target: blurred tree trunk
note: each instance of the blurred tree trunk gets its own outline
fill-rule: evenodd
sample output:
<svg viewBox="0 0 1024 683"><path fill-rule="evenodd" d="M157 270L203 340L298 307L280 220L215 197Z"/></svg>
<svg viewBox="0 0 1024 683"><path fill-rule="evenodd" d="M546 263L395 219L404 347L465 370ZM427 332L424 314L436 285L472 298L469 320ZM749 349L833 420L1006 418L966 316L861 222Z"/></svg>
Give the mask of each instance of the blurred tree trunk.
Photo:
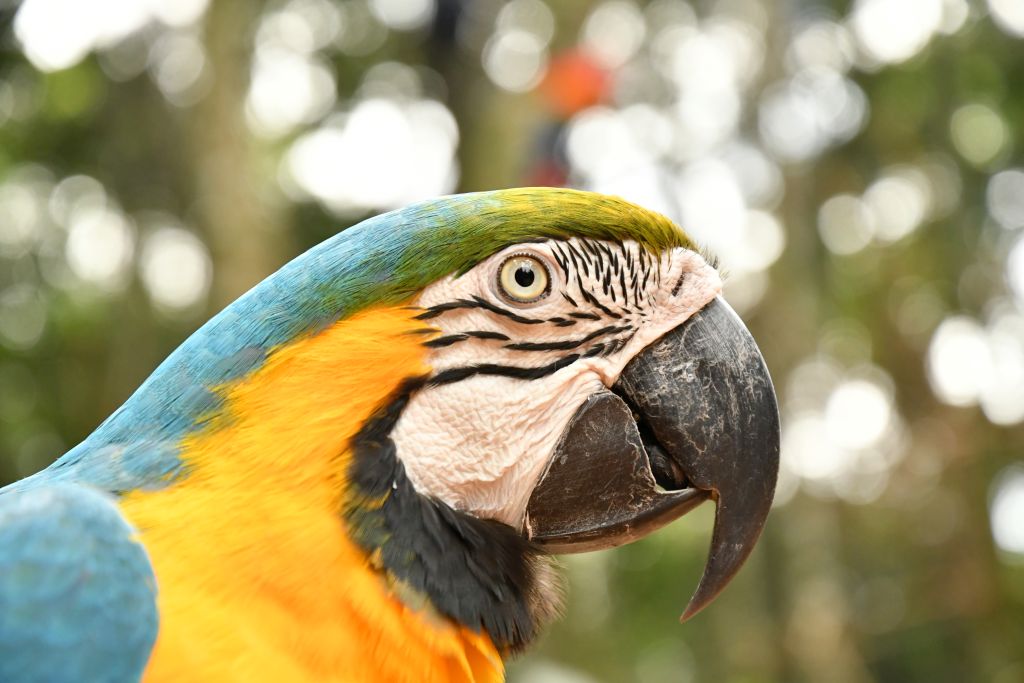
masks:
<svg viewBox="0 0 1024 683"><path fill-rule="evenodd" d="M260 143L249 134L244 113L252 51L252 38L263 9L262 2L213 2L206 17L204 41L208 62L213 74L214 86L193 111L189 130L196 186L197 210L216 264L210 298L211 308L219 309L271 273L293 256L296 248L288 234L288 217L276 183L272 154L261 155Z"/></svg>

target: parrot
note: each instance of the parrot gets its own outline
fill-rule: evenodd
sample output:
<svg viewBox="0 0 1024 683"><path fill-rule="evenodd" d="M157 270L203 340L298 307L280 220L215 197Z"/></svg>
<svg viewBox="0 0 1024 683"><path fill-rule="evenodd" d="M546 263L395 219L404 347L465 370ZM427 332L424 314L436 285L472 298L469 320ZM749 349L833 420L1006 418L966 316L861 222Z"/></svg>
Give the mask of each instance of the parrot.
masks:
<svg viewBox="0 0 1024 683"><path fill-rule="evenodd" d="M197 329L94 431L47 468L0 489L0 680L9 683L225 681L495 683L504 680L506 661L524 651L559 613L562 590L555 559L559 554L612 548L648 535L709 500L716 508L708 559L684 619L706 606L740 569L759 537L772 503L779 463L779 409L765 361L750 333L722 296L722 277L714 260L669 218L618 197L564 188L517 188L439 197L369 218L294 258Z"/></svg>

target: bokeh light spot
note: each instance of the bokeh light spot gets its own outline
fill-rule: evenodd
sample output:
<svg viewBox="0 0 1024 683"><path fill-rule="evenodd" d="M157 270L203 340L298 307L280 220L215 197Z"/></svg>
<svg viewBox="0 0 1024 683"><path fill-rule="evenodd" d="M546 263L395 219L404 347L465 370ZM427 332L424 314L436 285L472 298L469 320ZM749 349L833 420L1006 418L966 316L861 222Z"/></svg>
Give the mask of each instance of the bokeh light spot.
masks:
<svg viewBox="0 0 1024 683"><path fill-rule="evenodd" d="M181 27L194 23L201 17L207 8L208 0L95 0L91 2L79 2L75 0L23 0L14 18L14 33L26 56L36 68L46 71L61 70L77 64L91 51L98 48L110 48L154 22L159 22L168 26Z"/></svg>
<svg viewBox="0 0 1024 683"><path fill-rule="evenodd" d="M800 480L801 487L816 496L828 499L840 498L850 503L863 504L870 503L883 493L893 469L904 456L902 422L893 399L892 380L883 369L870 365L861 365L846 371L830 356L820 356L797 367L789 377L786 407L782 422L782 466Z"/></svg>
<svg viewBox="0 0 1024 683"><path fill-rule="evenodd" d="M1016 242L1010 251L1007 259L1006 272L1007 281L1012 291L1020 304L1022 309L1024 309L1024 235L1016 241Z"/></svg>
<svg viewBox="0 0 1024 683"><path fill-rule="evenodd" d="M741 239L747 220L746 205L736 177L727 165L717 160L705 160L691 164L685 168L678 182L678 194L683 224L695 240L705 245L724 259L728 258L727 252Z"/></svg>
<svg viewBox="0 0 1024 683"><path fill-rule="evenodd" d="M852 39L846 27L829 20L816 20L807 23L798 30L788 48L786 57L789 68L794 72L807 68L824 68L843 73L849 69L854 59L854 51Z"/></svg>
<svg viewBox="0 0 1024 683"><path fill-rule="evenodd" d="M866 448L875 445L881 438L889 426L892 416L892 399L886 390L877 384L863 379L856 379L845 382L836 388L830 397L825 408L825 423L830 439L842 447L854 449Z"/></svg>
<svg viewBox="0 0 1024 683"><path fill-rule="evenodd" d="M253 65L252 79L246 105L246 113L250 125L256 132L266 136L276 136L281 135L304 123L311 123L324 115L334 103L336 95L335 81L327 65L314 56L278 47L269 46L257 49Z"/></svg>
<svg viewBox="0 0 1024 683"><path fill-rule="evenodd" d="M942 322L932 337L927 356L928 374L933 390L939 399L951 405L964 406L979 404L989 421L998 425L1011 425L1024 421L1024 315L1011 306L998 310L986 328L966 316L953 316Z"/></svg>
<svg viewBox="0 0 1024 683"><path fill-rule="evenodd" d="M826 247L835 254L844 255L854 254L867 246L875 233L875 217L862 199L852 195L842 194L829 199L822 205L818 215L818 229L822 240Z"/></svg>
<svg viewBox="0 0 1024 683"><path fill-rule="evenodd" d="M458 128L449 110L434 100L393 101L386 99L368 99L357 103L348 115L329 119L325 125L298 138L287 153L283 168L297 188L323 203L331 210L342 213L373 208L388 209L453 191L457 176L454 154L458 141Z"/></svg>
<svg viewBox="0 0 1024 683"><path fill-rule="evenodd" d="M1024 316L1013 306L1001 306L987 325L989 351L992 359L993 372L989 383L983 387L980 398L980 406L986 418L995 425L1010 426L1024 421Z"/></svg>
<svg viewBox="0 0 1024 683"><path fill-rule="evenodd" d="M782 198L784 187L784 182L781 169L760 147L741 141L734 141L723 146L718 155L721 160L728 165L736 177L745 200L749 206L774 208Z"/></svg>
<svg viewBox="0 0 1024 683"><path fill-rule="evenodd" d="M0 291L0 343L12 350L19 351L28 350L37 343L45 330L48 306L42 294L36 286L28 283L19 283Z"/></svg>
<svg viewBox="0 0 1024 683"><path fill-rule="evenodd" d="M943 14L943 0L857 0L852 11L850 22L859 46L871 59L886 63L896 63L904 61L915 55L926 46L935 32L942 26Z"/></svg>
<svg viewBox="0 0 1024 683"><path fill-rule="evenodd" d="M963 316L953 316L943 321L933 335L927 354L928 375L933 390L941 400L952 405L963 406L972 405L978 401L983 387L989 380L993 370L984 331L974 320Z"/></svg>
<svg viewBox="0 0 1024 683"><path fill-rule="evenodd" d="M1016 229L1024 227L1024 170L1016 168L997 173L990 178L986 192L986 199L988 211L996 221L1004 227L1010 229Z"/></svg>
<svg viewBox="0 0 1024 683"><path fill-rule="evenodd" d="M761 271L766 269L770 266L781 256L785 246L786 240L785 232L781 224L774 215L763 211L755 210L748 212L743 236L741 240L744 247L736 265L744 270Z"/></svg>
<svg viewBox="0 0 1024 683"><path fill-rule="evenodd" d="M207 8L210 0L146 0L143 4L149 6L154 16L167 25L177 27L183 27L193 24L201 19Z"/></svg>
<svg viewBox="0 0 1024 683"><path fill-rule="evenodd" d="M1005 31L1018 37L1024 37L1024 4L1017 0L988 0L988 6L992 17L996 24Z"/></svg>
<svg viewBox="0 0 1024 683"><path fill-rule="evenodd" d="M41 208L36 196L31 187L15 182L8 182L0 185L0 255L14 257L23 254L41 238L39 231L39 223Z"/></svg>
<svg viewBox="0 0 1024 683"><path fill-rule="evenodd" d="M975 166L983 166L998 157L1004 150L1009 140L1009 132L1002 117L989 106L978 103L971 103L958 108L951 117L950 126L952 140L957 151L970 163Z"/></svg>
<svg viewBox="0 0 1024 683"><path fill-rule="evenodd" d="M890 169L865 191L863 200L867 209L873 216L874 231L875 237L884 242L894 242L908 235L924 222L931 212L932 191L928 178L919 170L911 168Z"/></svg>
<svg viewBox="0 0 1024 683"><path fill-rule="evenodd" d="M197 102L206 91L203 85L209 83L204 79L207 69L207 63L205 51L196 34L185 32L163 34L154 44L150 52L149 67L153 78L165 98L171 103L177 106L188 106Z"/></svg>
<svg viewBox="0 0 1024 683"><path fill-rule="evenodd" d="M81 280L107 292L121 290L126 284L134 248L134 230L122 213L114 208L87 207L75 211L69 219L65 254L71 271Z"/></svg>
<svg viewBox="0 0 1024 683"><path fill-rule="evenodd" d="M623 0L609 0L596 6L588 16L582 28L582 43L585 49L596 57L603 66L612 69L617 68L628 61L640 47L645 37L646 28L642 13L636 4Z"/></svg>
<svg viewBox="0 0 1024 683"><path fill-rule="evenodd" d="M533 34L543 45L547 46L555 35L556 25L554 14L544 0L510 0L499 11L495 21L495 27L499 33L516 30L521 30Z"/></svg>
<svg viewBox="0 0 1024 683"><path fill-rule="evenodd" d="M495 85L512 92L525 92L536 86L540 81L547 63L547 52L544 42L534 33L519 29L497 32L485 46L482 59L485 72Z"/></svg>
<svg viewBox="0 0 1024 683"><path fill-rule="evenodd" d="M62 179L53 189L48 202L50 215L58 223L66 227L70 224L73 216L82 211L97 210L105 208L108 202L106 190L100 182L90 176L76 175Z"/></svg>
<svg viewBox="0 0 1024 683"><path fill-rule="evenodd" d="M385 26L397 30L408 31L418 29L426 25L434 15L435 9L435 0L370 0L370 8L373 13Z"/></svg>
<svg viewBox="0 0 1024 683"><path fill-rule="evenodd" d="M828 479L849 466L849 452L837 446L828 439L828 431L824 420L819 413L804 413L783 421L784 426L782 444L783 456L787 461L789 467L801 477L811 479Z"/></svg>
<svg viewBox="0 0 1024 683"><path fill-rule="evenodd" d="M1024 465L1015 464L1009 466L998 475L994 483L989 512L992 535L996 544L1002 551L1023 557L1017 559L1024 559Z"/></svg>
<svg viewBox="0 0 1024 683"><path fill-rule="evenodd" d="M761 136L769 150L782 160L794 162L807 161L819 155L830 146L849 140L861 130L868 116L868 104L863 91L851 80L839 73L828 69L817 68L800 71L793 78L767 87L760 103L758 125Z"/></svg>
<svg viewBox="0 0 1024 683"><path fill-rule="evenodd" d="M212 275L211 259L205 245L192 233L182 228L164 226L157 229L145 239L140 260L140 275L154 305L163 312L174 314L196 306L202 302L208 291Z"/></svg>

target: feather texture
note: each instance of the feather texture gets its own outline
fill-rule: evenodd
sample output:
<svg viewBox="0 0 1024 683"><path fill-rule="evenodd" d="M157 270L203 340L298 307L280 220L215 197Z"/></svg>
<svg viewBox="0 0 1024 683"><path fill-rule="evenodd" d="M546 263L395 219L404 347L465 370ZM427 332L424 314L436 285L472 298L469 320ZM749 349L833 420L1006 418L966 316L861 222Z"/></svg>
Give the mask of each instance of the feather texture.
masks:
<svg viewBox="0 0 1024 683"><path fill-rule="evenodd" d="M85 486L59 484L0 495L0 681L23 683L121 683L138 680L147 662L157 631L156 588L147 556L135 538L135 531L125 522L111 498Z"/></svg>

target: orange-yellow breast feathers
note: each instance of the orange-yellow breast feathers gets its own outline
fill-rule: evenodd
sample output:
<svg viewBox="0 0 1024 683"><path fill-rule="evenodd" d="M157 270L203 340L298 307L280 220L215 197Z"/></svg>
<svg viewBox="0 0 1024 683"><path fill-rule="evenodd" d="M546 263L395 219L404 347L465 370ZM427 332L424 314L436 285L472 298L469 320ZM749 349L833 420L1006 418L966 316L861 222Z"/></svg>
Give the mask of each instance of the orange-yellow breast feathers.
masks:
<svg viewBox="0 0 1024 683"><path fill-rule="evenodd" d="M379 308L340 321L327 330L275 350L260 369L221 389L226 407L207 427L184 440L182 454L190 474L180 483L159 491L130 493L120 503L127 517L137 526L154 566L159 589L160 633L144 680L150 683L177 681L323 682L416 681L489 683L503 679L500 657L487 637L407 606L391 595L360 549L351 544L338 512L345 494L349 441L367 418L405 378L426 373L421 325L406 308Z"/></svg>

